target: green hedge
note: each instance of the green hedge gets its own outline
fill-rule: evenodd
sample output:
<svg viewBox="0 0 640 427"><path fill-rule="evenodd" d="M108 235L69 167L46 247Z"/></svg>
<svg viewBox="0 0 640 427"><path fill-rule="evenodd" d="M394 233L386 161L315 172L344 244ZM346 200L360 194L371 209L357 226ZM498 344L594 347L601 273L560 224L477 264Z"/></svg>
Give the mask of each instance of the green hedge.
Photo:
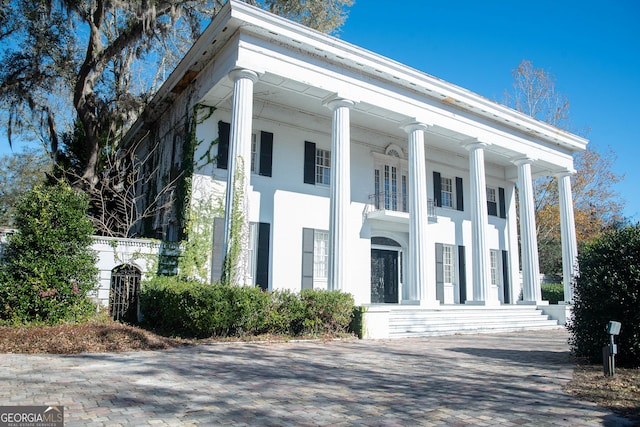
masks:
<svg viewBox="0 0 640 427"><path fill-rule="evenodd" d="M600 362L602 358L602 347L610 341L605 329L609 321L618 321L622 324L620 335L615 339L618 345L617 364L628 367L640 367L640 224L608 232L601 237L582 248L578 255L579 274L575 282L574 295L573 318L569 328L571 334L570 341L573 353L579 356L588 358L591 362Z"/></svg>
<svg viewBox="0 0 640 427"><path fill-rule="evenodd" d="M556 304L560 301L564 301L564 289L563 284L552 283L554 284L542 284L541 286L542 300L548 301L551 304Z"/></svg>
<svg viewBox="0 0 640 427"><path fill-rule="evenodd" d="M312 290L304 290L299 294L286 291L265 292L255 287L245 287L217 284L213 285L179 279L175 276L156 278L144 284L140 297L140 306L145 323L166 333L183 336L201 337L220 337L271 334L296 336L307 335L333 335L348 332L354 309L354 301L350 294L334 291Z"/></svg>

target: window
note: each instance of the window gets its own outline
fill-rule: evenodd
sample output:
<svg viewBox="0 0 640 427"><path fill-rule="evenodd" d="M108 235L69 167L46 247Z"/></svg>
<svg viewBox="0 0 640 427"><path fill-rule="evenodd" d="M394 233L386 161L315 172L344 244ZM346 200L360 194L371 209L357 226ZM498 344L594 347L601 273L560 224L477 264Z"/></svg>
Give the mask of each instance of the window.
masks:
<svg viewBox="0 0 640 427"><path fill-rule="evenodd" d="M441 206L444 207L453 208L454 192L451 178L441 177Z"/></svg>
<svg viewBox="0 0 640 427"><path fill-rule="evenodd" d="M436 207L444 207L454 209L460 211L464 211L463 190L463 179L460 177L451 178L442 176L439 172L433 171L434 203Z"/></svg>
<svg viewBox="0 0 640 427"><path fill-rule="evenodd" d="M443 282L449 284L454 282L455 271L454 266L453 247L448 245L443 245Z"/></svg>
<svg viewBox="0 0 640 427"><path fill-rule="evenodd" d="M318 279L327 279L328 275L329 251L329 235L328 231L314 230L314 277Z"/></svg>
<svg viewBox="0 0 640 427"><path fill-rule="evenodd" d="M257 252L257 226L258 224L254 222L249 222L248 243L247 264L248 269L247 274L248 283L255 287L256 256Z"/></svg>
<svg viewBox="0 0 640 427"><path fill-rule="evenodd" d="M331 154L329 150L327 150L316 148L316 143L305 141L304 158L304 183L313 184L330 185Z"/></svg>
<svg viewBox="0 0 640 427"><path fill-rule="evenodd" d="M487 197L487 209L488 215L493 216L499 217L505 219L506 217L506 210L505 189L501 187L496 188L492 187L487 187L486 191Z"/></svg>
<svg viewBox="0 0 640 427"><path fill-rule="evenodd" d="M402 150L392 144L385 150L385 154L377 153L373 153L374 161L374 186L375 194L370 197L375 204L375 209L381 209L399 212L408 212L408 201L407 197L408 187L408 163L402 156Z"/></svg>
<svg viewBox="0 0 640 427"><path fill-rule="evenodd" d="M259 139L256 134L252 134L251 141L251 172L263 176L272 177L272 171L273 133L261 131ZM220 169L228 169L228 161L230 137L230 124L219 120L218 125L218 152L216 160L216 167Z"/></svg>
<svg viewBox="0 0 640 427"><path fill-rule="evenodd" d="M316 177L315 182L317 184L330 185L330 172L331 160L330 151L321 149L316 149L315 173Z"/></svg>
<svg viewBox="0 0 640 427"><path fill-rule="evenodd" d="M491 286L500 286L501 272L501 268L500 263L501 253L496 250L490 250L490 266Z"/></svg>
<svg viewBox="0 0 640 427"><path fill-rule="evenodd" d="M248 249L247 268L248 266L247 279L249 284L259 287L264 290L269 290L270 262L270 224L261 222L250 222L247 239ZM214 223L213 234L213 249L211 265L211 277L212 281L218 281L222 277L225 252L223 245L224 235L224 218L217 217L213 219Z"/></svg>
<svg viewBox="0 0 640 427"><path fill-rule="evenodd" d="M458 301L466 301L466 291L461 290L465 283L459 275L464 276L464 255L460 249L463 247L439 243L435 243L436 279L436 299L443 304L452 304ZM458 296L456 296L456 287L458 291Z"/></svg>
<svg viewBox="0 0 640 427"><path fill-rule="evenodd" d="M496 188L486 187L486 193L487 203L488 215L494 216L498 216L498 206Z"/></svg>
<svg viewBox="0 0 640 427"><path fill-rule="evenodd" d="M259 144L257 140L256 134L252 134L251 145L251 172L255 174L259 172L258 165L259 167Z"/></svg>
<svg viewBox="0 0 640 427"><path fill-rule="evenodd" d="M326 288L328 275L329 263L329 232L325 230L319 230L308 228L303 228L302 233L302 289Z"/></svg>

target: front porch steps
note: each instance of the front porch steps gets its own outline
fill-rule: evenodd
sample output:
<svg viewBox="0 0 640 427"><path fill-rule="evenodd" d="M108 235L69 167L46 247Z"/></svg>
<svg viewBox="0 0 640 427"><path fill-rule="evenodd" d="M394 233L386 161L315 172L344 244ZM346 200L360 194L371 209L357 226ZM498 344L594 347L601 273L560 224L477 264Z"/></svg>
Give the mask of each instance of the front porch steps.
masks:
<svg viewBox="0 0 640 427"><path fill-rule="evenodd" d="M389 309L388 317L388 337L392 338L482 333L528 330L540 330L561 328L557 320L553 320L534 305L504 305L495 307L464 305L442 306L435 308L425 308L406 306L397 306Z"/></svg>

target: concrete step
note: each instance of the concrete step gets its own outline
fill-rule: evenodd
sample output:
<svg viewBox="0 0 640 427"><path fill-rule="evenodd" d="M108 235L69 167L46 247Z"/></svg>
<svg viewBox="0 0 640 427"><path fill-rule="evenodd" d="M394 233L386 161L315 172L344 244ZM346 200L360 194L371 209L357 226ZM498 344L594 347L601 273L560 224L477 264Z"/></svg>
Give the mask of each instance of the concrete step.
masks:
<svg viewBox="0 0 640 427"><path fill-rule="evenodd" d="M556 320L552 320L534 306L503 306L497 307L475 306L453 306L430 309L406 307L392 308L389 313L389 337L427 336L463 333L469 334L473 333L504 332L522 330L540 330L561 328Z"/></svg>

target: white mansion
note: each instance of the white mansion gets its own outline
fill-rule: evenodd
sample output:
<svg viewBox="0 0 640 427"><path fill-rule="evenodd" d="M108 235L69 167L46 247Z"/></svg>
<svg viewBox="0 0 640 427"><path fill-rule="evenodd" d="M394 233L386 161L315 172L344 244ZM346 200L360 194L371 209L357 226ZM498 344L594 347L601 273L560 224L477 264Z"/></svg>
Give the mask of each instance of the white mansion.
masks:
<svg viewBox="0 0 640 427"><path fill-rule="evenodd" d="M586 148L587 141L444 81L348 43L235 0L228 1L162 87L145 113L128 134L129 141L140 142L143 151L157 150L159 176L172 177L193 167L189 203L204 201L232 206L236 198L244 203L247 237L243 248L244 282L271 290L317 288L338 289L353 294L357 304L369 305L371 313L384 312L383 319L393 317L393 310L436 312L446 307L474 309L505 306L534 309L545 304L541 300L532 181L537 176L557 176L559 184L565 291L566 301L571 299L570 283L577 256L570 178L573 171L573 154ZM215 224L210 261L211 281L219 280L232 222L231 208L210 221ZM155 237L175 238L183 226L174 211L167 211L151 225ZM234 185L234 177L245 177L238 191L226 191ZM519 190L519 228L516 219L516 185ZM195 143L190 138L190 126L195 126ZM193 155L184 155L195 145Z"/></svg>

